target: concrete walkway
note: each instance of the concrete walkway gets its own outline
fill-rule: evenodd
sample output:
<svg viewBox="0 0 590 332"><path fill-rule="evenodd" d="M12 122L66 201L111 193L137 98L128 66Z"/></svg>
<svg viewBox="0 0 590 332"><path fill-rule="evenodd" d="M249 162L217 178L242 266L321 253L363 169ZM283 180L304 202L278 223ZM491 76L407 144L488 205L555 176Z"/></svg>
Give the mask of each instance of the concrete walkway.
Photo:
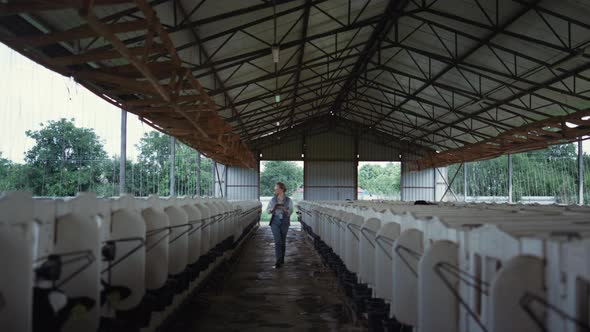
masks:
<svg viewBox="0 0 590 332"><path fill-rule="evenodd" d="M273 269L274 257L274 244L269 226L261 226L245 245L236 263L225 267L204 290L185 307L176 324L175 331L359 331L364 330L352 327L344 301L344 296L338 288L334 274L322 265L320 258L314 250L312 245L301 230L292 226L288 233L285 265L280 269Z"/></svg>

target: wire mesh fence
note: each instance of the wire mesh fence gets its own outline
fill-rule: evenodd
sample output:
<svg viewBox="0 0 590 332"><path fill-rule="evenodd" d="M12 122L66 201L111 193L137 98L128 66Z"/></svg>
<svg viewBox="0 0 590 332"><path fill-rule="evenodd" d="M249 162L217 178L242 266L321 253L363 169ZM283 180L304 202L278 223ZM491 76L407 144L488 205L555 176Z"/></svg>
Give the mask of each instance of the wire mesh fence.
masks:
<svg viewBox="0 0 590 332"><path fill-rule="evenodd" d="M513 184L512 195L513 202L545 204L578 204L579 193L578 176L578 158L577 143L552 146L546 149L516 154L512 155L512 163L513 171L512 180ZM458 172L456 178L451 187L460 199L478 202L507 202L509 198L509 187L508 156L502 156L495 159L466 163L464 168L460 163L449 166L449 175ZM583 156L584 173L583 177L584 185L584 204L589 204L590 187L590 154L586 151Z"/></svg>
<svg viewBox="0 0 590 332"><path fill-rule="evenodd" d="M117 196L120 192L120 181L119 177L120 159L116 158L100 159L86 159L73 156L67 160L45 159L38 160L33 164L22 164L5 161L0 166L0 191L24 190L32 193L37 196L72 196L79 192L94 192L99 196ZM129 159L126 163L126 181L125 192L138 196L146 196L153 194L164 196L170 195L170 158L162 156L157 163L134 162ZM175 162L175 175L174 179L176 195L203 196L213 196L212 179L212 161L201 156L200 169L198 159L200 155L196 153L176 155Z"/></svg>

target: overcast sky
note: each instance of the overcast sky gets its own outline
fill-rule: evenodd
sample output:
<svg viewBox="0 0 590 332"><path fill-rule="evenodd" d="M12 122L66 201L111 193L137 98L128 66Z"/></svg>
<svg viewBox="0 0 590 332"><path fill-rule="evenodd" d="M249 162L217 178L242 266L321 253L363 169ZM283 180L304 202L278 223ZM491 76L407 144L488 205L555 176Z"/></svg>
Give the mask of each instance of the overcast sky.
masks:
<svg viewBox="0 0 590 332"><path fill-rule="evenodd" d="M30 60L0 43L0 98L0 151L3 157L18 162L23 162L24 153L33 146L34 142L25 135L25 130L39 130L41 123L62 118L74 118L77 126L82 127L93 128L104 144L106 152L110 155L119 155L120 147L120 110L92 93L72 80L38 65ZM135 158L137 154L134 147L144 133L153 130L148 125L142 124L134 114L128 114L128 158Z"/></svg>
<svg viewBox="0 0 590 332"><path fill-rule="evenodd" d="M104 144L105 149L110 156L119 155L120 137L120 110L87 90L69 78L60 75L40 66L0 43L0 150L2 157L17 162L23 162L24 153L33 146L34 142L25 135L25 130L39 130L41 123L62 118L74 118L77 126L82 127L93 128ZM127 154L130 159L136 159L137 153L135 147L144 132L150 132L152 128L138 120L137 116L129 113L128 118ZM590 140L585 140L584 145L584 153L590 153Z"/></svg>

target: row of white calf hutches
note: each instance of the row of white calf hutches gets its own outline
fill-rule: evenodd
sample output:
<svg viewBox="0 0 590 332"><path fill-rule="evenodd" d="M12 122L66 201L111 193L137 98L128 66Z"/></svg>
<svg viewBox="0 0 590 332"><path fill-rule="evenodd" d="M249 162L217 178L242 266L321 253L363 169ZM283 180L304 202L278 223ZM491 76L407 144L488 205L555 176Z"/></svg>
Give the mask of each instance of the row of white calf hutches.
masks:
<svg viewBox="0 0 590 332"><path fill-rule="evenodd" d="M177 197L161 198L154 196L139 198L124 196L113 198L98 198L93 194L81 193L77 197L56 199L34 198L26 192L12 192L0 196L0 258L3 268L0 274L0 331L151 331L161 326L179 306L203 281L220 262L229 257L260 220L261 204L255 201L229 202L217 199Z"/></svg>
<svg viewBox="0 0 590 332"><path fill-rule="evenodd" d="M298 205L303 228L312 235L316 248L338 275L345 292L350 295L357 313L368 313L370 329L430 331L503 331L588 331L590 319L590 208L575 206L543 206L467 204L415 205L396 202L304 202Z"/></svg>

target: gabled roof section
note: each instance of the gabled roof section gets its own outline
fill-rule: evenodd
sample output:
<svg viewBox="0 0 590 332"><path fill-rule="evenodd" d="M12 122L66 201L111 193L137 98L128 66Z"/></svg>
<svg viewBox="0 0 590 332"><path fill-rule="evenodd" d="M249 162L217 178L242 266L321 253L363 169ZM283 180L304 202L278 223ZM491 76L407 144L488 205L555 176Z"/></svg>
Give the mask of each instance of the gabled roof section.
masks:
<svg viewBox="0 0 590 332"><path fill-rule="evenodd" d="M155 127L168 132L224 163L251 165L254 159L249 151L272 132L290 131L293 127L335 115L344 126L362 126L431 151L447 152L454 161L472 160L490 157L473 153L476 144L487 144L505 133L588 110L590 100L590 2L574 0L423 0L285 0L265 1L199 0L99 0L21 1L9 0L0 5L0 41L56 71L72 76L104 98L137 114ZM539 148L560 141L543 137L529 147ZM584 138L589 134L586 126L581 126L574 137L567 136L567 141ZM429 158L423 165L435 166L444 164L441 157ZM273 62L272 48L279 50L279 62ZM500 147L497 153L508 153L511 149ZM84 3L94 3L93 8L84 8ZM170 101L162 89L169 91Z"/></svg>
<svg viewBox="0 0 590 332"><path fill-rule="evenodd" d="M251 147L253 151L260 151L269 146L278 145L282 144L291 140L314 136L332 132L348 136L353 136L357 142L366 141L389 148L393 148L402 153L410 153L417 156L428 156L436 151L400 139L392 135L341 117L337 115L326 115L320 117L314 118L284 130L280 130L268 131L263 137L251 142ZM338 145L341 142L331 142Z"/></svg>

